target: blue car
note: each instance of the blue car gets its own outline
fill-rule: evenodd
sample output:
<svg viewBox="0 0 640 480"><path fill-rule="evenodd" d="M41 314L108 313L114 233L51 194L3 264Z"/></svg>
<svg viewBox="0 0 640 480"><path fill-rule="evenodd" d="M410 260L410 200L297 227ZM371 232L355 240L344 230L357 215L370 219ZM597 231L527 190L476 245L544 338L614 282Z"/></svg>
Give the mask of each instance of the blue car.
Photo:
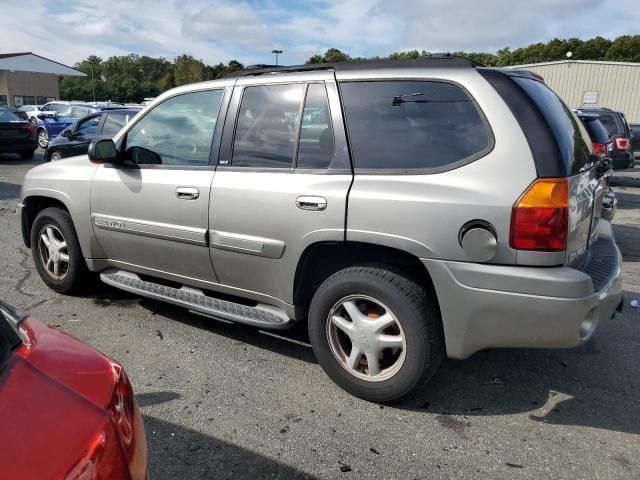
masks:
<svg viewBox="0 0 640 480"><path fill-rule="evenodd" d="M81 118L89 114L107 109L122 108L121 104L105 103L92 104L82 103L70 104L66 105L54 112L45 112L38 115L39 119L36 124L36 132L38 147L46 149L49 139L54 138L66 128Z"/></svg>
<svg viewBox="0 0 640 480"><path fill-rule="evenodd" d="M48 143L49 138L55 138L60 132L80 118L90 113L97 111L97 108L91 106L86 104L71 104L65 106L54 112L48 112L37 115L39 119L36 123L36 133L38 146L42 148L46 148Z"/></svg>

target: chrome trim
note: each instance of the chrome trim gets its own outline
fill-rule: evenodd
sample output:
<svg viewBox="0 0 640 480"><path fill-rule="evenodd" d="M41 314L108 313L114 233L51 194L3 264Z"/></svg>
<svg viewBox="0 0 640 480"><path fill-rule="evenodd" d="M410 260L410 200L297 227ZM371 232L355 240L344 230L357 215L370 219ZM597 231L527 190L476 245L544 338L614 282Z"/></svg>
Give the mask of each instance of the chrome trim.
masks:
<svg viewBox="0 0 640 480"><path fill-rule="evenodd" d="M226 232L210 230L211 248L219 249L277 259L283 256L285 248L285 243L280 240Z"/></svg>
<svg viewBox="0 0 640 480"><path fill-rule="evenodd" d="M207 246L206 237L206 229L203 229L163 223L99 214L92 214L92 222L95 227L102 229L167 240L203 246Z"/></svg>

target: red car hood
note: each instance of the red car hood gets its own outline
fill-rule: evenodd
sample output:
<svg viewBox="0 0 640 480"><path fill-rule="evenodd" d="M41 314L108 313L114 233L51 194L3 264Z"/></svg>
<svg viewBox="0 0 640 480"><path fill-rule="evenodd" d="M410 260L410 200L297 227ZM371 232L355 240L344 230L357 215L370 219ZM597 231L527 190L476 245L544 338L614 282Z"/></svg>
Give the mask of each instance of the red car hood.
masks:
<svg viewBox="0 0 640 480"><path fill-rule="evenodd" d="M114 387L114 374L112 365L108 359L90 347L68 335L29 317L21 323L22 331L27 334L29 342L14 351L0 374L0 462L3 466L2 478L48 479L53 478L63 478L70 468L86 450L91 438L108 419L104 407L108 402Z"/></svg>

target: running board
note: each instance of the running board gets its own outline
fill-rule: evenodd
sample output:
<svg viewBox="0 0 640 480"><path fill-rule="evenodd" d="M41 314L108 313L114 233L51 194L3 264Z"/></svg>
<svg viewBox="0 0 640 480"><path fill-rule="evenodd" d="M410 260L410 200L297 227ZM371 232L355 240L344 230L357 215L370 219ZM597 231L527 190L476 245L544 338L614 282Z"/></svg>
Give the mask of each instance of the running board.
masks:
<svg viewBox="0 0 640 480"><path fill-rule="evenodd" d="M255 306L249 306L205 295L201 290L185 286L175 288L144 280L134 273L117 269L109 269L100 274L101 280L108 285L142 296L162 301L186 308L203 314L239 323L247 324L266 329L284 329L290 327L292 322L282 309L269 305L260 303Z"/></svg>

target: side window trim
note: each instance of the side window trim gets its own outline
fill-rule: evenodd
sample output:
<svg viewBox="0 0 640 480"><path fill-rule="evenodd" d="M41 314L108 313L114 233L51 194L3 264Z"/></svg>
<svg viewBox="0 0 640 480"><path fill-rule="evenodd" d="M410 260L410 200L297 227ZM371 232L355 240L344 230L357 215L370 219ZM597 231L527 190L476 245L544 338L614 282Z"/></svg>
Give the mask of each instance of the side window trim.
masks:
<svg viewBox="0 0 640 480"><path fill-rule="evenodd" d="M146 112L138 118L126 124L126 131L118 138L114 140L116 144L116 149L119 155L123 155L126 148L128 133L151 112L160 105L169 100L181 95L199 92L207 92L221 90L223 93L219 108L209 153L209 159L207 165L167 165L145 164L119 164L117 168L144 169L189 170L215 170L217 165L221 138L234 87L229 85L210 88L206 88L177 93L164 99ZM113 168L112 164L105 164L105 168ZM136 113L130 116L135 117Z"/></svg>

